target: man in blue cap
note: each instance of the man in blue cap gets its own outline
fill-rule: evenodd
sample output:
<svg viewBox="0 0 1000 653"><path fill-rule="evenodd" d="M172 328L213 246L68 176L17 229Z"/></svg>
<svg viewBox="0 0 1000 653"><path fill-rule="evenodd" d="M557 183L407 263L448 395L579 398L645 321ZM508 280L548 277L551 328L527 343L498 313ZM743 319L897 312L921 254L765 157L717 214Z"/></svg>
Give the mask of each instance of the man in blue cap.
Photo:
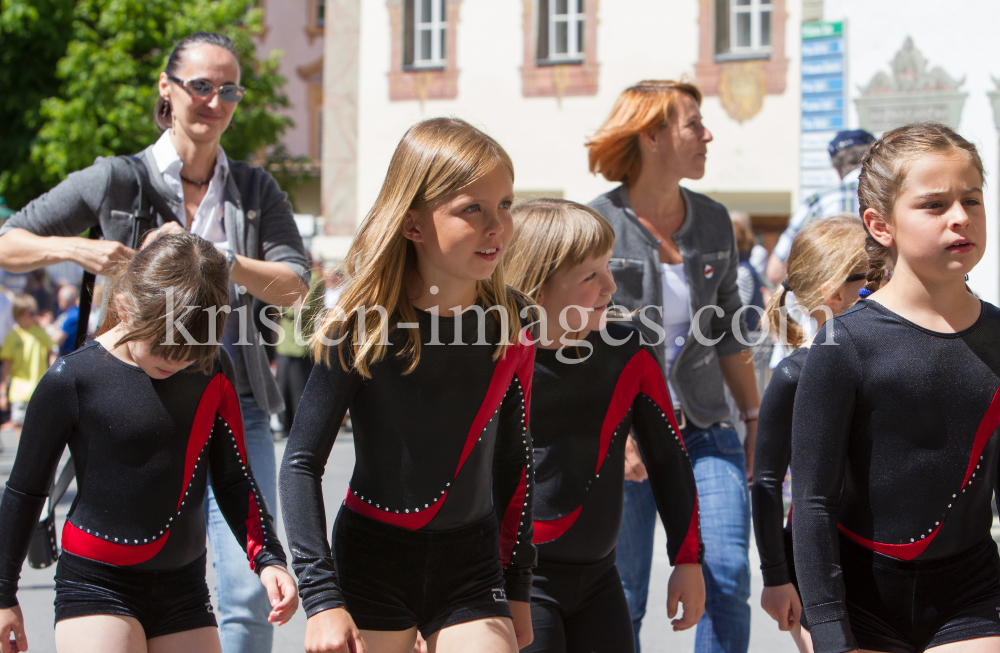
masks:
<svg viewBox="0 0 1000 653"><path fill-rule="evenodd" d="M858 182L862 159L875 138L871 133L861 129L838 132L828 147L832 163L842 180L840 184L814 194L804 199L789 221L789 225L782 234L769 259L767 266L767 276L772 283L777 284L785 278L786 268L785 264L795 237L800 230L813 221L848 212L859 218Z"/></svg>

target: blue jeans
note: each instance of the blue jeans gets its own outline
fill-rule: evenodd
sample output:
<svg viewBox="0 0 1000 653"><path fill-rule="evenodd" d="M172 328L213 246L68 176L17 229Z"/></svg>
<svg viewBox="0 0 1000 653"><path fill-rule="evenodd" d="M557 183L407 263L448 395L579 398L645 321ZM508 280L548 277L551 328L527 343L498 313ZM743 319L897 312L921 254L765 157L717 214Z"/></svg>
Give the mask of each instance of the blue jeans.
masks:
<svg viewBox="0 0 1000 653"><path fill-rule="evenodd" d="M683 437L693 465L698 491L701 531L705 549L706 610L697 627L694 653L746 653L749 643L751 612L748 602L750 594L749 541L751 522L744 450L735 431L715 425L704 430L690 426ZM617 562L633 622L636 646L636 653L640 652L639 633L646 606L653 551L653 543L657 512L648 481L640 483L626 481L623 522L617 543Z"/></svg>
<svg viewBox="0 0 1000 653"><path fill-rule="evenodd" d="M224 653L271 653L273 638L272 625L266 620L271 609L266 591L256 574L250 569L246 554L230 529L217 504L210 485L206 494L205 506L208 534L213 553L213 561L216 577L215 591L219 607L220 637ZM276 461L269 417L256 403L252 397L240 396L240 402L244 425L247 451L256 481L272 514L277 507L276 474Z"/></svg>

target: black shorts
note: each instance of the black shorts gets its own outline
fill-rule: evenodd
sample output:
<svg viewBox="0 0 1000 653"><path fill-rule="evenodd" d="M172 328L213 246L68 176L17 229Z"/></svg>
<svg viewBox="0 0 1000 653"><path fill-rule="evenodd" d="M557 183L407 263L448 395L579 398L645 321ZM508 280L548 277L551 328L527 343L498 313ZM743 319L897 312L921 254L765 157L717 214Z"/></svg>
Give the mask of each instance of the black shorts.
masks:
<svg viewBox="0 0 1000 653"><path fill-rule="evenodd" d="M615 552L594 564L564 564L539 561L534 577L531 608L534 642L524 649L524 653L635 653L633 626L623 587L615 563Z"/></svg>
<svg viewBox="0 0 1000 653"><path fill-rule="evenodd" d="M967 550L941 559L926 561L903 561L870 551L841 535L840 555L846 589L847 609L852 631L860 648L893 653L911 653L950 643L991 636L1000 636L1000 556L995 542L990 538Z"/></svg>
<svg viewBox="0 0 1000 653"><path fill-rule="evenodd" d="M505 594L499 551L499 533L496 518L492 515L472 525L449 531L413 531L378 522L341 507L334 530L335 559L347 609L359 629L378 631L398 631L418 627L424 639L445 627L489 617L512 617Z"/></svg>
<svg viewBox="0 0 1000 653"><path fill-rule="evenodd" d="M117 615L135 618L143 628L146 639L206 627L217 627L206 580L206 555L178 569L151 571L113 565L73 555L64 551L59 558L55 576L55 621L94 615Z"/></svg>

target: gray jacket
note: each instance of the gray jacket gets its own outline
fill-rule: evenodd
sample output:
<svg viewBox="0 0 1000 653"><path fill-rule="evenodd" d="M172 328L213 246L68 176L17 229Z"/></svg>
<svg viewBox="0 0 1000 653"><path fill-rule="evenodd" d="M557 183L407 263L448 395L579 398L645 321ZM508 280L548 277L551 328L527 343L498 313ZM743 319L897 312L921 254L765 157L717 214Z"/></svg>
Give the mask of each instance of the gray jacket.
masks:
<svg viewBox="0 0 1000 653"><path fill-rule="evenodd" d="M42 236L77 236L99 223L105 239L130 244L133 224L124 215L137 209L138 185L127 163L114 157L97 159L92 166L73 173L50 191L37 198L9 219L0 230L0 235L13 228L21 228ZM224 227L231 250L249 258L284 263L308 284L310 280L304 248L287 199L272 176L262 169L231 159L224 202ZM271 414L282 411L284 404L269 366L261 335L255 328L247 327L252 344L241 346L240 356L254 397L259 407ZM151 183L176 213L181 209L181 202L165 184L152 155L150 147L140 155L146 165ZM253 298L244 293L240 298L246 316L251 315ZM156 224L163 224L162 216L156 216Z"/></svg>
<svg viewBox="0 0 1000 653"><path fill-rule="evenodd" d="M690 292L691 330L671 369L670 382L677 395L673 400L681 405L688 419L703 429L717 422L732 420L732 414L727 403L719 360L749 348L737 339L732 326L734 317L742 305L737 288L738 253L731 221L725 207L705 196L680 188L687 209L684 221L673 237L681 253ZM611 264L617 289L612 301L633 311L650 306L636 323L649 342L662 343L662 280L657 240L640 222L629 204L626 188L622 185L592 201L589 205L610 221L616 234ZM704 339L718 340L714 345L704 344L692 336L696 328ZM654 347L662 367L662 347ZM701 309L718 305L721 315L711 308ZM742 313L737 323L744 322Z"/></svg>

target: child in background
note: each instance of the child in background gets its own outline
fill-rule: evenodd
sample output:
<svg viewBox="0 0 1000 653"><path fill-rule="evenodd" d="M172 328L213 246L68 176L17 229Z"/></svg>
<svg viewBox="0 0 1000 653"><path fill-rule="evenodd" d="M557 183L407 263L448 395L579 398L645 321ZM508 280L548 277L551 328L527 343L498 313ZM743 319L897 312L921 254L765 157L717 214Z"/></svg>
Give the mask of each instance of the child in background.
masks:
<svg viewBox="0 0 1000 653"><path fill-rule="evenodd" d="M9 410L11 414L11 422L18 427L22 426L27 405L37 385L55 358L54 343L36 320L37 306L36 300L31 295L20 295L15 298L13 309L15 325L12 331L6 337L0 350L0 410Z"/></svg>
<svg viewBox="0 0 1000 653"><path fill-rule="evenodd" d="M801 653L812 651L808 634L800 625L801 602L798 593L792 553L791 512L787 527L783 528L784 510L782 487L791 457L792 411L799 377L812 341L797 322L785 311L788 292L794 292L796 306L810 319L815 319L817 330L830 317L841 314L858 300L858 292L865 283L868 263L864 247L865 235L863 225L856 217L846 214L811 223L796 236L787 261L787 279L777 286L765 314L769 330L790 353L776 368L762 400L755 450L752 499L754 529L764 583L761 605L778 623L780 630L789 631Z"/></svg>

